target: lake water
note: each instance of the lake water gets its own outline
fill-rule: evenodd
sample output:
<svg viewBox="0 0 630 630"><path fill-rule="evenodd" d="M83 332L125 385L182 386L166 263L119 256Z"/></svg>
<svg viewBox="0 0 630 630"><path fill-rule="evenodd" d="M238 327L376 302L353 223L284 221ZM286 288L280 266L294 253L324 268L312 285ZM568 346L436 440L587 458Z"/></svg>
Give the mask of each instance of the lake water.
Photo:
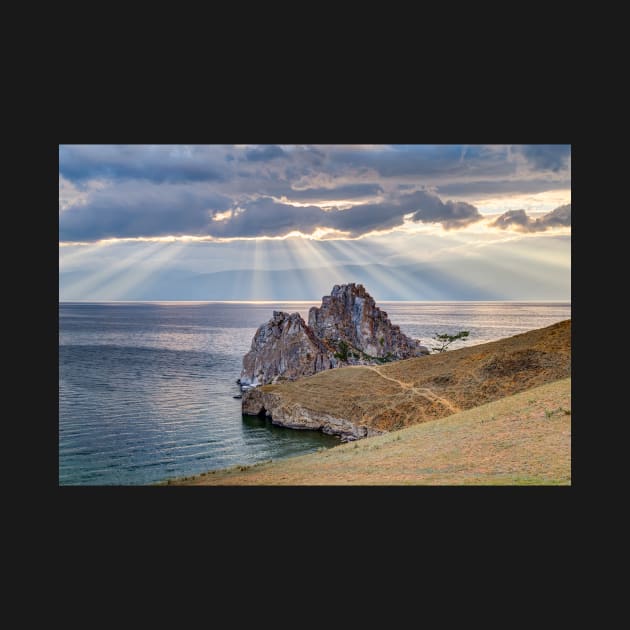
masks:
<svg viewBox="0 0 630 630"><path fill-rule="evenodd" d="M276 427L266 420L241 415L241 401L232 397L240 393L236 382L256 328L271 318L273 309L301 313L304 319L315 302L270 303L165 302L157 303L60 303L59 308L59 484L64 485L143 485L173 477L186 476L238 464L248 464L310 452L339 444L339 438L311 431L300 431ZM432 334L470 330L469 340L455 343L452 348L487 342L552 324L571 317L571 303L497 302L382 302L378 304L402 330L430 347Z"/></svg>

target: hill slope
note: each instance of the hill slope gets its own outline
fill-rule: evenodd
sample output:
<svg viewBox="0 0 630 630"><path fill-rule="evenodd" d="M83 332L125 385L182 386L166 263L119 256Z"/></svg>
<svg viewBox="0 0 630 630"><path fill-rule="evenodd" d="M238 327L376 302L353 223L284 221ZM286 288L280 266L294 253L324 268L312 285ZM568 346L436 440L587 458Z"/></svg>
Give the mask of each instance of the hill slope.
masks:
<svg viewBox="0 0 630 630"><path fill-rule="evenodd" d="M553 381L569 377L571 373L571 319L550 326L493 342L420 358L414 358L379 366L358 366L329 370L297 381L259 387L247 393L243 400L243 411L250 414L267 413L275 424L299 428L319 429L352 439L376 434L439 418Z"/></svg>
<svg viewBox="0 0 630 630"><path fill-rule="evenodd" d="M321 452L259 465L216 471L184 480L171 480L168 485L400 485L412 484L431 485L571 485L571 378L566 378L443 418L358 442L343 444Z"/></svg>

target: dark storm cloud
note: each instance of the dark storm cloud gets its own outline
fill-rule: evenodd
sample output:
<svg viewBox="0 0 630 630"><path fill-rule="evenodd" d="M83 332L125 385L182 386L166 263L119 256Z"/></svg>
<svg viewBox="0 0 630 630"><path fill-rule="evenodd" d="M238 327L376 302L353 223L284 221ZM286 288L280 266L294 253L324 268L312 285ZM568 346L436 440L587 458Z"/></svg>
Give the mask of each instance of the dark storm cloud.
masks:
<svg viewBox="0 0 630 630"><path fill-rule="evenodd" d="M278 145L267 145L246 151L245 156L247 161L267 161L286 156L286 154Z"/></svg>
<svg viewBox="0 0 630 630"><path fill-rule="evenodd" d="M231 203L229 198L212 192L193 190L180 186L161 186L150 189L136 184L129 184L110 189L94 191L86 204L76 205L61 213L59 220L59 237L61 241L88 241L118 237L127 237L206 234L211 215L229 208Z"/></svg>
<svg viewBox="0 0 630 630"><path fill-rule="evenodd" d="M541 217L535 219L527 215L526 210L514 210L506 212L491 223L492 226L504 229L511 227L524 232L533 232L544 231L550 228L559 226L566 227L571 226L571 204L567 204L559 207Z"/></svg>
<svg viewBox="0 0 630 630"><path fill-rule="evenodd" d="M225 167L207 147L188 147L182 148L165 145L158 146L132 145L127 146L109 145L61 145L59 149L59 173L69 180L76 182L100 178L116 180L143 179L157 183L172 182L220 181L224 179L226 174L220 170Z"/></svg>
<svg viewBox="0 0 630 630"><path fill-rule="evenodd" d="M571 145L525 145L521 147L522 153L528 161L537 169L546 170L557 172L567 167L571 152Z"/></svg>

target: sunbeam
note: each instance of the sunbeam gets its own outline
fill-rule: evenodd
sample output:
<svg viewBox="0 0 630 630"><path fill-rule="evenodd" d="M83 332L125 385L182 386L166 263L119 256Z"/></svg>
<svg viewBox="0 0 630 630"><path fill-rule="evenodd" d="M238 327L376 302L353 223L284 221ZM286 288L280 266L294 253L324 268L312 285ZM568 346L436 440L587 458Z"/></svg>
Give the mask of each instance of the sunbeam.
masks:
<svg viewBox="0 0 630 630"><path fill-rule="evenodd" d="M410 145L358 148L351 146L266 146L131 147L91 146L60 146L59 301L111 299L138 300L267 300L320 299L335 283L360 282L380 300L504 299L570 295L571 243L571 145L475 146Z"/></svg>
<svg viewBox="0 0 630 630"><path fill-rule="evenodd" d="M363 265L364 273L375 281L374 286L386 288L391 292L388 298L393 294L400 296L399 299L414 299L414 295L412 286L408 279L401 279L400 274L397 270L390 268L388 269L381 265L378 258L369 262L365 260L370 258L365 249L365 245L352 241L345 241L342 246L339 242L331 243L332 247L345 252L350 258L352 265ZM381 297L378 290L374 290L377 297Z"/></svg>
<svg viewBox="0 0 630 630"><path fill-rule="evenodd" d="M322 274L327 275L325 270L319 263L308 256L303 248L308 248L310 244L307 239L299 238L293 238L282 241L281 246L284 250L289 263L288 268L292 270L293 282L304 289L305 294L315 298L319 295L321 288Z"/></svg>
<svg viewBox="0 0 630 630"><path fill-rule="evenodd" d="M89 245L78 245L74 247L74 251L68 251L68 247L59 247L59 268L61 270L68 265L73 265L77 263L81 260L87 258L92 254L93 256L98 245L91 244Z"/></svg>
<svg viewBox="0 0 630 630"><path fill-rule="evenodd" d="M142 260L140 265L128 268L116 277L109 280L102 292L105 299L115 300L121 300L126 298L133 297L132 291L161 270L188 245L184 242L170 243L161 248L154 251L148 256Z"/></svg>
<svg viewBox="0 0 630 630"><path fill-rule="evenodd" d="M267 276L264 269L265 253L266 245L263 241L255 240L244 249L250 257L253 247L253 259L252 268L253 272L250 275L249 287L247 293L248 299L256 299L260 296L271 295L270 290L268 293Z"/></svg>
<svg viewBox="0 0 630 630"><path fill-rule="evenodd" d="M138 262L149 257L159 250L165 247L167 243L155 243L145 246L113 263L109 266L88 276L65 288L70 299L86 299L94 299L97 289L107 284L111 278L126 270ZM112 299L100 297L97 299Z"/></svg>

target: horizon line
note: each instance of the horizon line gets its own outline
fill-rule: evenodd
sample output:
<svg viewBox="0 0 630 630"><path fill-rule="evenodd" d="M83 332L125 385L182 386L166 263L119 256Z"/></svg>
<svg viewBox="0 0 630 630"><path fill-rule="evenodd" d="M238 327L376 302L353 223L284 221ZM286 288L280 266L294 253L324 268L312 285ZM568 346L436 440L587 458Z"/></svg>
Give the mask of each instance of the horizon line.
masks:
<svg viewBox="0 0 630 630"><path fill-rule="evenodd" d="M58 304L85 303L97 304L106 303L134 303L177 304L207 304L211 303L244 304L273 304L280 303L284 304L291 303L309 303L321 301L322 297L304 300L271 299L259 300L151 300L58 300ZM415 303L443 303L462 302L485 303L505 302L532 303L571 303L571 299L559 299L502 299L488 300L466 299L426 300L412 300L400 299L378 300L382 303L385 302L390 303L394 302Z"/></svg>

